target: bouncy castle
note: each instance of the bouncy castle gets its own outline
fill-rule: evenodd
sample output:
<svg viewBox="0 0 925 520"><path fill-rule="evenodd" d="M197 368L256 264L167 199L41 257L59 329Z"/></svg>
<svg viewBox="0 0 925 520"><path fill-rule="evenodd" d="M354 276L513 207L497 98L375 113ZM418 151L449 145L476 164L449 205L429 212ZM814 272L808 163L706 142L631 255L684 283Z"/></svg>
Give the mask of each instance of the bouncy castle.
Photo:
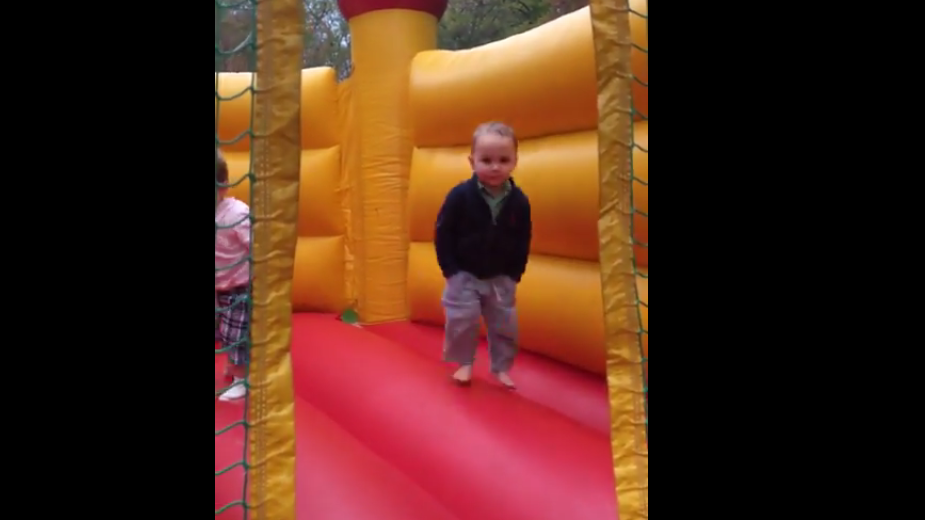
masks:
<svg viewBox="0 0 925 520"><path fill-rule="evenodd" d="M524 33L465 51L435 50L437 25L448 0L339 0L351 30L353 73L340 83L331 68L301 69L301 0L272 0L257 3L257 73L216 73L216 129L235 184L231 194L249 203L253 214L252 353L247 400L215 403L215 519L322 520L638 520L648 518L648 25L647 0L593 0L590 6ZM474 127L489 120L503 121L518 132L520 160L514 176L532 204L533 240L528 267L517 293L521 349L513 371L519 389L509 392L489 378L484 339L471 388L454 387L442 359L442 278L433 246L434 220L448 190L471 175L467 159ZM224 356L215 355L216 391L223 386Z"/></svg>

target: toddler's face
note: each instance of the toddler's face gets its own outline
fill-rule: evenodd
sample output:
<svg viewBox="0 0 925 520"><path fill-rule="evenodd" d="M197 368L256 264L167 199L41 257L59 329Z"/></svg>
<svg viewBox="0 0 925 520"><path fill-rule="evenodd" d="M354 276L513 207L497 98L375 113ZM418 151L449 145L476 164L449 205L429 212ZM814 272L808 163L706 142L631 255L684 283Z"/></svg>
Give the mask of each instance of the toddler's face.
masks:
<svg viewBox="0 0 925 520"><path fill-rule="evenodd" d="M508 180L517 164L517 153L513 138L490 134L479 136L469 157L470 164L477 177L485 186L498 187Z"/></svg>

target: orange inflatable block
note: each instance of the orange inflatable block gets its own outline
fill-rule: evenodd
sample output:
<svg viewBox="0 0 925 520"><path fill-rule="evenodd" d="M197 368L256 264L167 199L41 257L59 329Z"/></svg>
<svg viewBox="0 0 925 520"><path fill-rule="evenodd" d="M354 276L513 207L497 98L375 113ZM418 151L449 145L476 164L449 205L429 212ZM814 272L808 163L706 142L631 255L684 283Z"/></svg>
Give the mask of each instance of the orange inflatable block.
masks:
<svg viewBox="0 0 925 520"><path fill-rule="evenodd" d="M344 261L345 252L343 235L332 237L298 237L293 277L292 302L294 312L341 312L346 308L344 272Z"/></svg>
<svg viewBox="0 0 925 520"><path fill-rule="evenodd" d="M340 194L341 173L340 168L340 146L322 149L308 150L302 151L299 202L298 231L300 236L337 236L345 234L345 225Z"/></svg>
<svg viewBox="0 0 925 520"><path fill-rule="evenodd" d="M302 149L328 148L339 144L339 122L338 117L336 72L329 67L303 69L301 93ZM222 146L224 151L248 152L250 148L250 138L247 132L252 131L252 109L253 75L249 73L222 73L215 75L217 88L220 98L215 101L215 115L218 122L217 129L220 140L227 142L240 137L237 141Z"/></svg>
<svg viewBox="0 0 925 520"><path fill-rule="evenodd" d="M412 62L409 97L416 145L422 147L450 147L467 143L475 126L487 120L500 119L516 128L523 139L594 129L597 124L597 83L592 32L589 11L587 7L526 32L486 45L462 51L429 51L418 54ZM631 0L630 27L633 46L631 51L632 93L637 122L648 116L648 37L647 0ZM496 88L498 78L504 78L505 89Z"/></svg>
<svg viewBox="0 0 925 520"><path fill-rule="evenodd" d="M340 165L340 146L325 149L305 150L301 153L300 206L298 228L299 236L336 236L344 234L344 219L339 195L341 178ZM231 152L225 155L229 168L229 179L234 182L246 175L250 166L249 153ZM249 179L243 178L239 184L230 189L230 194L249 204L251 200Z"/></svg>
<svg viewBox="0 0 925 520"><path fill-rule="evenodd" d="M594 129L597 125L597 85L594 49L589 12L586 8L523 33L486 45L463 51L429 51L418 54L411 64L409 97L415 144L420 147L448 147L468 144L475 126L489 120L500 119L514 127L522 139Z"/></svg>
<svg viewBox="0 0 925 520"><path fill-rule="evenodd" d="M250 152L250 137L248 132L251 128L252 118L252 95L254 79L252 73L222 73L215 75L218 96L215 100L215 116L217 123L216 131L222 144L222 149L226 152Z"/></svg>
<svg viewBox="0 0 925 520"><path fill-rule="evenodd" d="M316 67L302 70L301 103L301 114L302 128L301 137L303 150L313 149L330 148L340 143L340 121L338 115L338 88L335 69L328 67Z"/></svg>

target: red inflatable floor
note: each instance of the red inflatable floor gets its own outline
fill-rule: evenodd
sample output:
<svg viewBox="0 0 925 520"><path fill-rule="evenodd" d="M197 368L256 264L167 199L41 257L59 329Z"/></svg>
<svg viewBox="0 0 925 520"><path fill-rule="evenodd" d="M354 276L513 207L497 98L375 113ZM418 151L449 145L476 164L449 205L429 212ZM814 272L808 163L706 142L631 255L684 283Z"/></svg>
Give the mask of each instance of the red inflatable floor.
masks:
<svg viewBox="0 0 925 520"><path fill-rule="evenodd" d="M605 435L610 435L610 421L607 388L603 378L567 366L555 361L527 352L520 352L513 373L519 386L518 396L547 407ZM407 323L395 323L368 327L369 331L407 347L413 352L431 361L439 362L442 354L443 330L432 326ZM487 345L483 338L479 348L475 373L479 380L490 382Z"/></svg>
<svg viewBox="0 0 925 520"><path fill-rule="evenodd" d="M321 412L297 396L295 403L295 416L297 428L296 449L297 518L311 520L355 519L360 520L414 520L418 519L459 520L435 500L392 466L378 457ZM243 429L238 427L216 438L215 466L217 471L242 460L244 441ZM240 468L215 478L215 510L243 498L243 472ZM243 403L216 403L216 430L240 420L243 415ZM243 508L236 506L217 516L215 520L243 520Z"/></svg>
<svg viewBox="0 0 925 520"><path fill-rule="evenodd" d="M359 329L344 324L327 315L301 314L294 316L293 358L296 398L296 459L297 519L302 520L512 520L613 520L616 516L613 473L606 423L607 405L602 381L524 353L514 373L521 387L516 393L504 390L484 376L467 389L450 384L447 369L439 360L440 331L404 324ZM240 459L243 452L243 429L237 428L216 438L216 471ZM216 509L243 496L242 472L238 469L216 478L215 501ZM216 403L216 430L242 417L243 403ZM216 519L241 519L241 508L233 508ZM223 384L217 362L216 386Z"/></svg>

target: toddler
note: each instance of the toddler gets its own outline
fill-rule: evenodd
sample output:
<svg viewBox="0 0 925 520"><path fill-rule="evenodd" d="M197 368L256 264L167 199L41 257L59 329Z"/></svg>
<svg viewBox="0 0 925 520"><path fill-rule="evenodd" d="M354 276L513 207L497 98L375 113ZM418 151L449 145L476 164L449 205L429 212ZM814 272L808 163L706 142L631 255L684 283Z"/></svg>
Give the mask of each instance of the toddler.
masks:
<svg viewBox="0 0 925 520"><path fill-rule="evenodd" d="M492 372L505 387L512 389L516 386L509 374L516 354L518 329L515 310L516 290L527 265L532 233L531 210L528 198L515 184L511 175L517 164L518 142L512 129L504 124L494 122L480 125L473 134L469 159L473 174L470 179L457 185L448 193L437 217L435 239L437 259L446 281L442 302L445 312L444 361L459 365L452 378L462 385L470 383L479 333L479 317L484 317L487 331Z"/></svg>
<svg viewBox="0 0 925 520"><path fill-rule="evenodd" d="M246 368L249 361L248 341L249 337L250 305L247 297L250 277L250 210L247 204L228 195L228 166L220 152L216 151L216 174L215 179L218 191L215 213L216 232L215 245L215 287L217 304L219 311L219 336L223 348L231 348L228 352L234 384L220 396L220 400L227 401L243 398L247 391L245 384Z"/></svg>

